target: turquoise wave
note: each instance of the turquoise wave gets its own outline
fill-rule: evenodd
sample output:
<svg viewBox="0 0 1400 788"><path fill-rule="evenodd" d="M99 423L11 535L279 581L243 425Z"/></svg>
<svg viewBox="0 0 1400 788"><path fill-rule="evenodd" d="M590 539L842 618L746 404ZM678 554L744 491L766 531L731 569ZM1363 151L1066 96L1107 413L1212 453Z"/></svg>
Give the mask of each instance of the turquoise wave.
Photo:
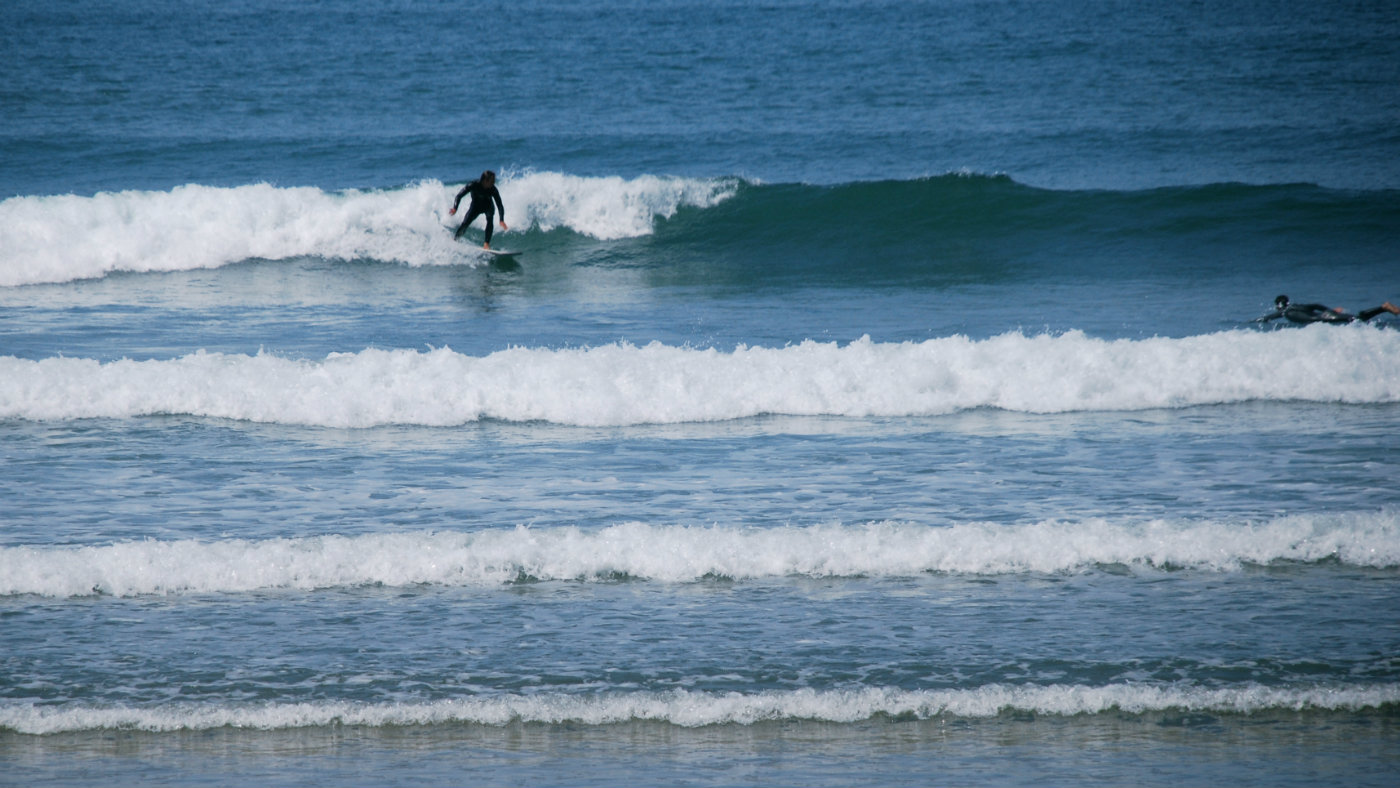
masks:
<svg viewBox="0 0 1400 788"><path fill-rule="evenodd" d="M828 186L742 183L732 198L709 207L684 207L672 217L658 220L655 233L627 241L609 261L668 269L676 279L755 275L773 276L775 267L796 276L855 277L866 283L944 284L994 282L1027 274L1061 273L1093 277L1131 267L1185 275L1202 266L1229 267L1274 278L1289 270L1336 263L1389 266L1400 243L1400 191L1337 191L1309 184L1267 185L1223 184L1130 191L1056 191L1024 185L1007 176L952 174L909 181L885 181Z"/></svg>

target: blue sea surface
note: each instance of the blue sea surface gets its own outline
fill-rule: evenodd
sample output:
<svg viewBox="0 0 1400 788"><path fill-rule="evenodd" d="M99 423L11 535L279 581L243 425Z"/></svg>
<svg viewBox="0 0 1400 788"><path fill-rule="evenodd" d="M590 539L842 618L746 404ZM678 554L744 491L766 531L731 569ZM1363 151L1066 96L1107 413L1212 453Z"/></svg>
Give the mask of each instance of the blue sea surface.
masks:
<svg viewBox="0 0 1400 788"><path fill-rule="evenodd" d="M1400 298L1400 19L1389 2L1068 3L1007 0L507 3L484 7L432 1L10 3L0 13L0 431L0 785L646 784L651 785L1393 785L1400 747L1400 315L1305 327L1269 317L1276 294L1357 313ZM517 258L485 256L481 219L454 242L456 190L486 169L497 171L507 225L492 240Z"/></svg>

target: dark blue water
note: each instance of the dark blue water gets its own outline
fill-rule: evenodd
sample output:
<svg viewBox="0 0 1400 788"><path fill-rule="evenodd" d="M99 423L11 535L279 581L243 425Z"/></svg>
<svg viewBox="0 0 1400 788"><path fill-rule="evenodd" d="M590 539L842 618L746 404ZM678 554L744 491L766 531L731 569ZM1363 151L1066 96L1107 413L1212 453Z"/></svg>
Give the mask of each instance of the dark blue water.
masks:
<svg viewBox="0 0 1400 788"><path fill-rule="evenodd" d="M1260 322L1279 293L1356 313L1400 298L1400 19L1389 4L898 2L459 4L432 2L46 4L17 0L0 14L0 556L0 784L871 784L1389 784L1400 755L1400 484L1400 316L1334 326ZM480 221L455 243L447 210L461 183L496 169L510 229L493 240L517 258L484 257Z"/></svg>
<svg viewBox="0 0 1400 788"><path fill-rule="evenodd" d="M833 183L967 171L1004 173L1037 186L1120 189L1186 184L1306 182L1350 188L1396 188L1397 22L1388 2L1359 2L1337 7L1285 2L1141 5L1122 1L1050 6L1026 2L516 3L479 10L448 2L274 4L143 2L112 9L18 1L5 12L5 161L0 180L10 195L267 181L328 187L385 187L427 177L454 180L488 167L516 166L594 176L657 173Z"/></svg>

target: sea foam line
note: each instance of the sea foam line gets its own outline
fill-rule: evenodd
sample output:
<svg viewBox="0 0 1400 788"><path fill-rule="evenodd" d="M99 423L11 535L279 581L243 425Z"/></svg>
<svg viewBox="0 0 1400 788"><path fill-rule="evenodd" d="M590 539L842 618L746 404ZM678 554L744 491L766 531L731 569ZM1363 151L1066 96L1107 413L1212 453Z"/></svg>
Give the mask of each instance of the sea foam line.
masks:
<svg viewBox="0 0 1400 788"><path fill-rule="evenodd" d="M779 348L739 346L735 350L623 344L571 349L513 348L477 357L442 348L428 351L372 349L306 361L264 353L252 355L199 352L173 359L100 361L65 357L32 360L0 356L0 418L55 420L182 414L274 423L356 428L390 424L453 426L488 419L587 426L614 426L731 420L761 415L876 417L938 415L982 407L1034 413L1171 408L1261 400L1360 403L1400 403L1400 333L1372 328L1315 326L1304 330L1273 332L1232 331L1182 338L1102 341L1079 333L1029 336L1015 332L979 341L960 336L887 344L865 338L845 344L808 341Z"/></svg>
<svg viewBox="0 0 1400 788"><path fill-rule="evenodd" d="M908 577L926 573L983 574L1081 572L1103 565L1233 571L1245 564L1337 560L1349 565L1384 568L1400 566L1400 511L1284 517L1264 522L1171 521L1117 522L1099 519L1006 525L975 523L935 526L902 522L761 528L626 523L590 531L573 527L497 529L471 532L420 532L248 540L145 540L94 546L21 546L0 548L0 595L36 595L52 597L244 592L265 589L311 590L372 585L399 587L426 584L459 587L495 587L524 580L589 582L624 577L653 582L684 583L715 576L743 580L782 577Z"/></svg>
<svg viewBox="0 0 1400 788"><path fill-rule="evenodd" d="M0 202L0 287L96 278L115 271L150 272L213 268L249 259L275 260L306 256L340 259L373 259L415 265L441 265L479 261L469 246L454 242L451 233L461 218L446 215L456 187L426 180L403 189L326 191L312 187L279 187L264 183L228 188L192 184L165 191L103 192L90 197L73 195L15 197ZM511 230L568 228L581 234L606 240L651 234L656 218L672 216L681 206L707 207L734 195L738 181L654 176L597 178L533 172L501 177Z"/></svg>
<svg viewBox="0 0 1400 788"><path fill-rule="evenodd" d="M1117 712L1137 714L1170 711L1243 715L1268 711L1356 711L1400 703L1400 684L1346 686L1209 688L1120 684L1098 687L1075 685L991 685L974 689L908 690L889 688L772 691L752 694L687 691L581 694L546 693L463 698L421 703L383 703L324 702L246 705L176 704L154 707L109 707L0 704L0 730L42 735L78 731L123 729L157 732L215 729L225 727L272 730L344 725L374 727L463 723L497 726L519 723L606 725L637 721L657 721L684 727L730 724L749 725L767 721L802 720L853 723L883 715L904 718L990 718L1006 712L1069 716Z"/></svg>

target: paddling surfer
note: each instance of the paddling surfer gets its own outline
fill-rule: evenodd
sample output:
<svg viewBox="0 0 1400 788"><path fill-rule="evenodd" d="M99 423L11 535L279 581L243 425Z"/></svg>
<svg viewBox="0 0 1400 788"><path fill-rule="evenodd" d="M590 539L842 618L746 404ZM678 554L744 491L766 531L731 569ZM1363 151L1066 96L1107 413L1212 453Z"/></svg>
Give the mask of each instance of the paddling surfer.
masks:
<svg viewBox="0 0 1400 788"><path fill-rule="evenodd" d="M1320 304L1293 304L1286 295L1279 295L1275 300L1275 311L1256 319L1254 322L1266 322L1282 318L1294 323L1304 324L1315 323L1343 324L1359 320L1366 322L1384 312L1400 315L1400 308L1389 302L1385 302L1380 306L1364 310L1354 316L1340 309L1330 308Z"/></svg>
<svg viewBox="0 0 1400 788"><path fill-rule="evenodd" d="M464 196L470 194L471 199L465 218L454 234L454 240L460 237L469 225L480 215L485 215L484 248L490 250L496 209L499 209L501 231L507 231L508 227L504 219L504 207L495 183L496 175L489 170L482 173L480 178L466 184L457 194L448 215L455 215Z"/></svg>

